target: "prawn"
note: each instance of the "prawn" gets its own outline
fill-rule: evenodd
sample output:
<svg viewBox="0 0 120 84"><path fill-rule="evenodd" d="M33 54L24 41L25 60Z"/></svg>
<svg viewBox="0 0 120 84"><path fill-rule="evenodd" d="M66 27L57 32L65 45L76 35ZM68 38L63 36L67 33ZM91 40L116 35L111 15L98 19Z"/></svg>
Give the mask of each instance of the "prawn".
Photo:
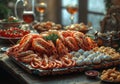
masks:
<svg viewBox="0 0 120 84"><path fill-rule="evenodd" d="M29 62L33 61L34 58L37 57L37 54L32 54L22 57L18 58L18 60L20 60L22 62L27 63L31 63Z"/></svg>
<svg viewBox="0 0 120 84"><path fill-rule="evenodd" d="M68 53L68 50L65 46L60 39L57 39L56 41L56 45L57 51L59 55L64 55Z"/></svg>
<svg viewBox="0 0 120 84"><path fill-rule="evenodd" d="M76 41L73 37L66 37L65 40L67 46L69 50L73 51L77 51L79 49L78 45Z"/></svg>
<svg viewBox="0 0 120 84"><path fill-rule="evenodd" d="M23 52L17 53L19 54L15 57L22 57L32 54L34 54L34 51L30 50L28 50Z"/></svg>
<svg viewBox="0 0 120 84"><path fill-rule="evenodd" d="M68 67L72 66L72 60L68 59L69 58L62 57L61 59L63 66L64 67Z"/></svg>
<svg viewBox="0 0 120 84"><path fill-rule="evenodd" d="M16 57L17 56L17 52L19 49L19 44L15 45L9 48L6 52L7 55L10 56L15 56Z"/></svg>
<svg viewBox="0 0 120 84"><path fill-rule="evenodd" d="M19 48L18 52L20 52L28 50L30 48L32 41L32 35L30 34L25 35L20 41L19 44Z"/></svg>
<svg viewBox="0 0 120 84"><path fill-rule="evenodd" d="M50 44L46 42L42 39L40 38L35 38L37 39L33 39L32 45L33 49L41 53L48 53L48 51L45 46L47 45L51 45Z"/></svg>
<svg viewBox="0 0 120 84"><path fill-rule="evenodd" d="M32 62L31 60L31 63L30 63L33 68L39 68L41 66L42 62L41 63L42 59L43 58L38 57L40 58L34 58Z"/></svg>
<svg viewBox="0 0 120 84"><path fill-rule="evenodd" d="M42 69L48 69L49 67L48 60L48 56L45 54L43 55L44 57L42 61L42 63L40 67Z"/></svg>

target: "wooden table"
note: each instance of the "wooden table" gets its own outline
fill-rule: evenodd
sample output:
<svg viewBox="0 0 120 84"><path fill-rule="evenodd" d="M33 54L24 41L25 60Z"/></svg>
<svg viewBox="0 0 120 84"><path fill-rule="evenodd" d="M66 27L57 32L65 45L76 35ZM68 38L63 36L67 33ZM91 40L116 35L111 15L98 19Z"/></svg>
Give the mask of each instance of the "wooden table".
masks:
<svg viewBox="0 0 120 84"><path fill-rule="evenodd" d="M31 74L30 74L24 70L16 64L10 59L9 58L7 55L2 52L0 52L0 66L13 76L17 81L19 81L20 84L103 84L103 82L102 82L98 79L89 79L84 75L84 71L82 74L81 72L68 74L60 75L48 76L44 76L42 77ZM1 46L0 44L0 47L7 46L6 44L2 44Z"/></svg>
<svg viewBox="0 0 120 84"><path fill-rule="evenodd" d="M22 68L17 65L10 59L4 54L2 54L2 57L0 61L1 66L7 71L14 77L22 84L102 84L102 82L98 79L89 79L83 74L85 73L74 73L61 75L47 76L42 77L31 74L30 74L22 69Z"/></svg>

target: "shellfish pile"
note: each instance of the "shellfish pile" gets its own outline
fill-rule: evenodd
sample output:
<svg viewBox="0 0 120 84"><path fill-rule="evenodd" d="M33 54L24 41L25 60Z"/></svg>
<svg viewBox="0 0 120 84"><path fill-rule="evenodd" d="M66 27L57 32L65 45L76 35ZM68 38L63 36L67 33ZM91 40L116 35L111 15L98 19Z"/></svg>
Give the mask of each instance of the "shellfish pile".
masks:
<svg viewBox="0 0 120 84"><path fill-rule="evenodd" d="M100 51L98 52L104 53L108 55L113 59L111 60L120 60L120 53L118 52L114 49L110 47L100 46L102 47L99 47L93 48L94 52Z"/></svg>
<svg viewBox="0 0 120 84"><path fill-rule="evenodd" d="M89 65L87 66L92 65L100 64L105 61L111 61L112 58L108 55L104 53L98 52L100 51L94 52L93 50L87 51L85 51L81 49L77 51L78 52L73 51L70 53L74 56L73 57L72 59L76 61L76 65L78 66Z"/></svg>
<svg viewBox="0 0 120 84"><path fill-rule="evenodd" d="M33 28L37 30L38 32L42 32L50 30L58 30L62 29L62 26L59 24L57 24L51 21L46 21L48 22L40 22L33 25Z"/></svg>
<svg viewBox="0 0 120 84"><path fill-rule="evenodd" d="M15 45L8 49L8 51L6 52L8 55L9 56L14 56L17 60L28 64L32 66L31 67L39 69L47 69L60 68L76 66L76 61L72 59L74 57L69 53L72 51L78 51L79 49L83 49L84 51L93 49L93 48L97 47L97 44L89 37L88 37L84 34L80 32L76 31L69 31L71 30L63 31L59 31L51 30L53 31L49 31L39 34L28 34L23 37L18 44ZM55 36L51 38L50 37L50 36Z"/></svg>

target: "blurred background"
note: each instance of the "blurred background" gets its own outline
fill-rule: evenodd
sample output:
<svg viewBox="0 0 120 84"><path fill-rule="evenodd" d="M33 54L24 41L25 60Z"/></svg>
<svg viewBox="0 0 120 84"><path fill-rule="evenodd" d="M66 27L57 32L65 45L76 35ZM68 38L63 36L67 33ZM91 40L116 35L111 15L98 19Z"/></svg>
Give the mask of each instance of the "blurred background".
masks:
<svg viewBox="0 0 120 84"><path fill-rule="evenodd" d="M47 5L47 9L45 13L45 21L52 21L56 23L58 23L64 25L65 25L65 26L70 24L70 15L66 10L66 5L76 3L78 4L79 8L78 12L73 16L75 16L74 21L74 23L78 23L82 22L86 24L88 24L88 23L92 25L95 29L99 31L100 29L100 21L103 20L104 17L108 8L113 4L118 4L119 6L120 0L35 0L36 3L43 2L45 2ZM14 10L15 4L17 0L0 0L0 19L7 18L5 17L11 16L15 16L15 12ZM23 10L23 6L21 5L20 4L22 3L19 3L19 6L17 7L18 13L18 15L21 19L21 15ZM35 9L35 17L37 21L39 18L39 14Z"/></svg>

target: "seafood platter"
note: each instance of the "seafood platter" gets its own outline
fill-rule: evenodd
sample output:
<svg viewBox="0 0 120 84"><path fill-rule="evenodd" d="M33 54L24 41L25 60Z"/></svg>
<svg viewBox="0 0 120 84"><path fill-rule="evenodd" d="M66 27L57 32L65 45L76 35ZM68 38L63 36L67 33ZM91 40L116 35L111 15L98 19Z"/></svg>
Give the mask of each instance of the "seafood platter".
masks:
<svg viewBox="0 0 120 84"><path fill-rule="evenodd" d="M82 23L77 24L79 23L75 24L72 24L64 27L65 30L70 30L79 31L85 34L86 33L92 29L92 27L88 27L88 26L81 22Z"/></svg>
<svg viewBox="0 0 120 84"><path fill-rule="evenodd" d="M72 24L64 27L63 29L62 26L63 25L57 24L51 21L46 21L48 22L39 22L34 24L33 27L36 31L37 30L38 33L44 32L50 30L62 30L62 29L66 30L79 31L85 34L86 33L92 29L92 27L89 27L83 23L76 24Z"/></svg>
<svg viewBox="0 0 120 84"><path fill-rule="evenodd" d="M49 75L64 74L68 73L77 72L77 71L82 72L86 70L93 69L98 69L107 68L113 66L119 65L120 63L120 53L116 52L116 50L110 47L106 47L104 46L98 47L96 42L89 37L87 36L83 33L78 31L68 30L51 30L38 34L28 34L21 38L20 42L17 44L9 48L6 52L7 55L16 63L20 66L27 71L31 73L36 74L40 76Z"/></svg>
<svg viewBox="0 0 120 84"><path fill-rule="evenodd" d="M25 35L31 32L29 31L31 30L25 30L20 28L20 27L22 23L22 21L21 21L17 18L13 16L8 16L10 17L0 20L0 39L3 40L4 40L4 42L10 43L14 44Z"/></svg>
<svg viewBox="0 0 120 84"><path fill-rule="evenodd" d="M39 33L50 30L58 30L62 29L62 26L59 24L57 24L51 21L46 21L48 22L38 22L35 24L33 26L34 29L37 30L38 34Z"/></svg>
<svg viewBox="0 0 120 84"><path fill-rule="evenodd" d="M28 30L24 30L17 27L11 27L8 29L0 29L0 38L7 39L17 39L21 38L25 35L31 32Z"/></svg>
<svg viewBox="0 0 120 84"><path fill-rule="evenodd" d="M0 20L0 24L1 26L0 27L3 29L8 29L10 27L19 27L20 26L22 22L15 17L13 16L9 16L8 18Z"/></svg>
<svg viewBox="0 0 120 84"><path fill-rule="evenodd" d="M31 33L30 32L29 30L24 30L17 27L11 27L7 29L0 29L0 39L3 40L6 44L6 42L12 44L16 44L17 42L18 41L24 36L27 34Z"/></svg>

